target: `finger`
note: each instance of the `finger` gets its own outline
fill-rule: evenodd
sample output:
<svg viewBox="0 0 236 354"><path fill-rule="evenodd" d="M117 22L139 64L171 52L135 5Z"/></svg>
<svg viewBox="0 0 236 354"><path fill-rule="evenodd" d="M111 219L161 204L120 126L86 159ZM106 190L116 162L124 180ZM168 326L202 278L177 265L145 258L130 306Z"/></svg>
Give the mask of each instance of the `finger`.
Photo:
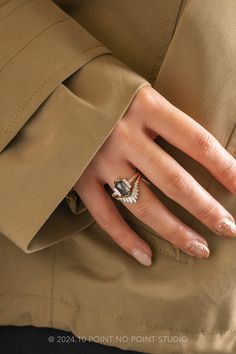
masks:
<svg viewBox="0 0 236 354"><path fill-rule="evenodd" d="M152 262L151 260L152 252L149 246L141 237L136 234L132 228L128 225L120 214L110 196L106 192L101 182L94 180L89 183L89 182L84 179L78 181L74 187L75 190L79 195L91 214L104 231L106 231L111 238L125 251L132 256L144 266L150 266Z"/></svg>
<svg viewBox="0 0 236 354"><path fill-rule="evenodd" d="M184 152L197 161L210 171L212 175L228 189L233 193L236 194L236 161L232 155L224 148L216 138L196 121L176 107L171 104L161 96L161 102L164 102L156 111L147 122L148 128L161 135L164 139ZM158 102L160 96L156 91L156 102ZM157 108L160 105L156 104Z"/></svg>
<svg viewBox="0 0 236 354"><path fill-rule="evenodd" d="M136 203L122 203L139 219L150 227L166 240L186 253L201 258L207 258L209 255L209 251L206 240L200 235L182 222L166 208L150 189L144 181L140 180L139 189L139 196ZM135 173L131 167L128 169L122 169L122 176L119 177L118 175L110 171L104 175L112 189L115 179L124 178L128 179Z"/></svg>
<svg viewBox="0 0 236 354"><path fill-rule="evenodd" d="M138 144L129 147L126 154L130 155L131 162L145 175L164 193L170 198L174 200L197 218L210 229L220 235L232 237L236 237L236 228L234 219L232 215L217 201L175 160L159 146L153 141L143 134L140 134L137 138ZM145 158L141 157L139 156L145 156Z"/></svg>

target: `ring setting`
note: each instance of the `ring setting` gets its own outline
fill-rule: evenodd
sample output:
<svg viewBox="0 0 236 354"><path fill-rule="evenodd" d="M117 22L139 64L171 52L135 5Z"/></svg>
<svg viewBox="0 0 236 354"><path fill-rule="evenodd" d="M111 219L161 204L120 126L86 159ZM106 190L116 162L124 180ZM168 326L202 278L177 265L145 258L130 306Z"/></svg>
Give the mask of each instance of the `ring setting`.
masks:
<svg viewBox="0 0 236 354"><path fill-rule="evenodd" d="M138 199L139 195L139 183L142 176L141 172L137 172L129 179L125 179L127 178L121 179L116 179L114 182L114 186L112 196L116 199L125 203L136 203Z"/></svg>

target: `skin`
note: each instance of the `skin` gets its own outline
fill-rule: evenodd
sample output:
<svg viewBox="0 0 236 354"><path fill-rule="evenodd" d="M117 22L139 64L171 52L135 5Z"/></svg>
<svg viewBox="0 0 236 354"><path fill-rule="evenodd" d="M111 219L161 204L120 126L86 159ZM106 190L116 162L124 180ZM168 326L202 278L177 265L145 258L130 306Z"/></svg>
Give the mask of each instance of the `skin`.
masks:
<svg viewBox="0 0 236 354"><path fill-rule="evenodd" d="M159 135L194 159L206 168L221 183L232 193L236 195L236 161L230 153L226 151L216 138L193 119L173 105L150 86L144 86L139 90L129 108L115 128L76 183L73 187L96 221L121 248L144 265L151 266L152 250L148 244L130 227L117 210L114 200L104 188L105 183L113 188L115 179L121 176L129 178L136 172L135 167L166 195L181 205L211 230L216 233L216 226L225 218L235 223L233 216L216 200L178 163L153 140ZM155 195L144 181L140 180L139 188L140 192L138 201L132 204L124 203L127 208L138 218L154 230L164 239L170 242L176 247L193 256L207 258L209 254L206 241L202 236L185 224L167 209ZM199 252L185 248L193 240L199 241L201 245L205 246L205 252Z"/></svg>

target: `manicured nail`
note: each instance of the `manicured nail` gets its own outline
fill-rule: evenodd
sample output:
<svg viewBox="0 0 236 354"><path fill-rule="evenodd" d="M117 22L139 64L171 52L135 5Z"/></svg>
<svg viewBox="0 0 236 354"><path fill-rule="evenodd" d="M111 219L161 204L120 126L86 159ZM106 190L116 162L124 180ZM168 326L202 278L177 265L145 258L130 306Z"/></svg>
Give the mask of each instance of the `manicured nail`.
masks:
<svg viewBox="0 0 236 354"><path fill-rule="evenodd" d="M152 263L151 257L142 250L140 249L135 249L132 251L132 255L136 258L136 260L139 262L143 265L146 266L150 266Z"/></svg>
<svg viewBox="0 0 236 354"><path fill-rule="evenodd" d="M195 256L199 258L208 258L210 253L210 252L207 246L201 242L200 242L197 240L192 240L185 246L185 250L189 252L192 256Z"/></svg>
<svg viewBox="0 0 236 354"><path fill-rule="evenodd" d="M216 229L216 232L220 235L233 238L234 237L236 237L236 226L234 222L228 218L226 218L222 220Z"/></svg>

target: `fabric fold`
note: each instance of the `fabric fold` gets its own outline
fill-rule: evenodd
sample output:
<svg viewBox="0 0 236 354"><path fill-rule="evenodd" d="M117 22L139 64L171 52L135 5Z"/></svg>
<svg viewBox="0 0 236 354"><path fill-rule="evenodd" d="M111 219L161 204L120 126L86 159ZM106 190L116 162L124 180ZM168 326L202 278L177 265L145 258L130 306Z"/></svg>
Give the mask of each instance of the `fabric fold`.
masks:
<svg viewBox="0 0 236 354"><path fill-rule="evenodd" d="M13 242L25 252L30 253L44 248L73 234L78 233L94 221L87 210L79 215L74 215L70 210L66 210L63 200L103 143L110 134L127 109L138 90L144 85L149 85L148 82L112 56L108 54L96 58L79 70L63 83L59 85L28 121L7 147L2 152L0 156L0 192L1 196L0 207L0 232ZM55 225L57 225L57 233L53 232Z"/></svg>
<svg viewBox="0 0 236 354"><path fill-rule="evenodd" d="M69 16L50 0L34 0L21 3L16 0L10 2L15 4L16 8L6 11L9 1L0 8L0 47L5 49L1 52L0 63L0 150L1 152L27 121L35 111L53 91L56 87L77 70L94 58L106 53L112 53L109 49L105 47L91 35L76 21Z"/></svg>

